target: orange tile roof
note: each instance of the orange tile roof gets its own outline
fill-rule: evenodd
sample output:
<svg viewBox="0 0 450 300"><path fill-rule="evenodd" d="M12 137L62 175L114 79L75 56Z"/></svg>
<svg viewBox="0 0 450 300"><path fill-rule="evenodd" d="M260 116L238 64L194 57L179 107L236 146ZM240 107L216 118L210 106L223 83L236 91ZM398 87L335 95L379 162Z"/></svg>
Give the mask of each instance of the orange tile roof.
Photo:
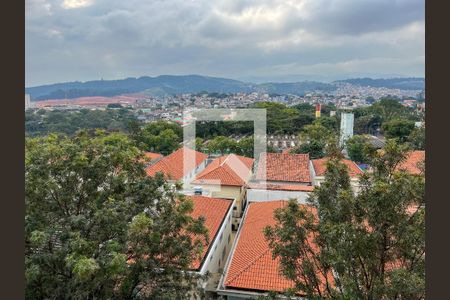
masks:
<svg viewBox="0 0 450 300"><path fill-rule="evenodd" d="M288 201L272 201L270 202L264 202L250 203L247 209L247 213L243 220L242 227L237 238L238 240L225 276L224 285L227 288L232 288L263 291L277 291L281 292L286 289L294 287L294 283L283 276L280 272L280 258L272 259L272 252L264 235L263 230L266 226L272 226L276 224L273 215L275 209L283 207L287 205ZM304 206L308 209L314 209L310 206Z"/></svg>
<svg viewBox="0 0 450 300"><path fill-rule="evenodd" d="M191 268L196 270L201 268L202 262L205 258L208 251L216 237L222 223L232 203L232 200L219 198L213 198L201 196L189 196L194 203L194 207L191 217L198 218L202 215L205 219L205 226L208 230L209 234L209 246L205 247L201 256L201 260L196 260L192 263Z"/></svg>
<svg viewBox="0 0 450 300"><path fill-rule="evenodd" d="M265 180L270 181L300 182L306 183L310 183L311 179L309 167L309 154L300 154L278 153L262 153L258 163L258 167L255 178L258 180L264 180L264 172L262 166L264 161L266 165L266 176Z"/></svg>
<svg viewBox="0 0 450 300"><path fill-rule="evenodd" d="M243 186L247 182L253 165L254 159L233 154L222 156L212 161L196 178L192 183L197 184L213 184L215 180L220 181L220 185L237 186Z"/></svg>
<svg viewBox="0 0 450 300"><path fill-rule="evenodd" d="M175 180L179 180L183 178L183 174L187 174L194 168L191 168L183 173L184 157L184 153L183 149L186 149L187 153L189 157L195 157L195 167L199 166L208 156L205 154L185 147L178 150L163 158L156 163L148 167L146 170L147 175L152 176L159 172L163 173L170 179Z"/></svg>
<svg viewBox="0 0 450 300"><path fill-rule="evenodd" d="M320 159L316 159L312 160L312 162L316 176L324 176L326 171L327 167L326 165L329 159L330 158L322 158ZM342 162L347 166L348 172L350 177L356 177L361 174L363 174L363 172L354 161L347 159L342 159L341 162Z"/></svg>
<svg viewBox="0 0 450 300"><path fill-rule="evenodd" d="M420 164L425 162L425 151L421 151L417 150L416 151L412 151L407 154L406 159L405 161L400 164L397 168L397 170L403 170L412 174L420 174L421 172L420 167L419 169Z"/></svg>
<svg viewBox="0 0 450 300"><path fill-rule="evenodd" d="M311 192L314 190L314 186L306 185L299 185L279 184L266 184L266 185L255 183L250 183L246 186L250 189L260 189L273 190L292 191L296 191Z"/></svg>
<svg viewBox="0 0 450 300"><path fill-rule="evenodd" d="M159 153L147 152L144 153L144 154L146 158L150 159L151 160L157 159L163 157L163 155Z"/></svg>

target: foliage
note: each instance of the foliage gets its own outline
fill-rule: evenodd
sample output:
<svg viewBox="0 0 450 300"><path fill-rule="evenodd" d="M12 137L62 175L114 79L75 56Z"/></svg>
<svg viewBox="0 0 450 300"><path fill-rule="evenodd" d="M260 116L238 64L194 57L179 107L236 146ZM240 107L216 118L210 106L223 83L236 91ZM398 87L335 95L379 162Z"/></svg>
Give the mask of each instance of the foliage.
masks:
<svg viewBox="0 0 450 300"><path fill-rule="evenodd" d="M197 122L196 127L196 136L205 139L210 139L219 136L242 135L249 135L253 134L253 121L203 121L201 122Z"/></svg>
<svg viewBox="0 0 450 300"><path fill-rule="evenodd" d="M328 163L324 182L314 190L307 206L302 206L292 199L287 206L276 210L275 215L276 225L264 229L274 257L280 258L282 275L294 281L297 293L305 294L308 299L326 298L339 299L425 299L425 242L424 175L413 175L395 171L399 163L405 159L405 148L390 140L382 152L372 152L371 163L374 169L373 174L364 174L360 181L360 190L357 196L353 193L346 167L337 157L331 157Z"/></svg>
<svg viewBox="0 0 450 300"><path fill-rule="evenodd" d="M209 141L208 140L207 149L209 153L218 153L222 155L232 153L239 155L250 157L254 157L254 145L253 136L249 137L243 138L237 141L228 137L222 136L218 136L213 139Z"/></svg>
<svg viewBox="0 0 450 300"><path fill-rule="evenodd" d="M26 139L25 176L26 211L25 222L25 233L26 297L32 299L61 299L69 297L73 299L172 299L185 297L196 285L196 275L182 271L188 268L204 247L201 236L207 236L204 220L190 217L193 207L192 201L178 194L177 190L167 184L161 176L149 177L145 174L141 151L125 135L116 133L107 135L102 131L92 135L82 132L71 138L53 135L47 137Z"/></svg>
<svg viewBox="0 0 450 300"><path fill-rule="evenodd" d="M167 155L179 148L182 141L182 134L183 134L181 126L177 123L165 121L160 120L147 124L141 128L140 127L134 128L134 130L131 134L132 139L133 139L141 150L148 151L157 152L162 154Z"/></svg>
<svg viewBox="0 0 450 300"><path fill-rule="evenodd" d="M327 144L335 138L335 134L333 131L321 124L319 120L315 120L313 124L305 126L300 134L300 139L301 143L299 147L293 150L294 153L309 153L311 159L321 158L325 155Z"/></svg>
<svg viewBox="0 0 450 300"><path fill-rule="evenodd" d="M373 146L369 142L367 136L361 135L355 135L346 141L346 148L350 159L358 163L369 163L370 157L369 159L369 154L374 150Z"/></svg>
<svg viewBox="0 0 450 300"><path fill-rule="evenodd" d="M25 133L29 136L40 136L52 133L64 133L70 135L75 134L78 130L87 129L104 129L110 131L126 131L130 122L137 121L132 111L123 108L119 109L94 110L82 109L78 111L69 111L55 110L51 111L43 110L27 110L25 113Z"/></svg>
<svg viewBox="0 0 450 300"><path fill-rule="evenodd" d="M415 128L411 133L408 138L408 141L411 146L414 150L425 150L425 127L424 125L417 128Z"/></svg>
<svg viewBox="0 0 450 300"><path fill-rule="evenodd" d="M280 103L272 102L260 102L255 104L255 108L263 108L267 109L267 130L269 134L286 133L290 134L297 133L306 125L311 124L314 120L313 113L308 110L302 112L297 108L289 108L285 105Z"/></svg>
<svg viewBox="0 0 450 300"><path fill-rule="evenodd" d="M403 119L393 119L393 120L386 122L382 125L382 130L386 137L389 138L393 138L398 139L398 141L402 143L406 142L410 134L411 134L415 127L415 125L413 121L411 121Z"/></svg>

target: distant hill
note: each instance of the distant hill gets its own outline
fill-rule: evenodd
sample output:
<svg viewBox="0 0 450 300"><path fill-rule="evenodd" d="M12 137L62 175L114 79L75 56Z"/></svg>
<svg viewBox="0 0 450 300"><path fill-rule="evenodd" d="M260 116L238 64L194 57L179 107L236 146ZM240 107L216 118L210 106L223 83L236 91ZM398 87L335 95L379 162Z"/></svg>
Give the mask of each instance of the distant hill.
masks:
<svg viewBox="0 0 450 300"><path fill-rule="evenodd" d="M197 93L201 92L220 93L255 92L263 92L271 94L286 94L303 95L309 92L318 91L328 92L337 89L334 83L345 82L356 85L378 87L394 88L410 90L412 89L423 90L425 85L424 78L402 78L382 79L360 78L336 81L332 84L313 81L306 81L290 83L282 83L274 82L257 84L224 78L195 75L163 75L155 77L150 77L146 76L137 78L129 78L117 80L101 80L82 82L71 82L52 84L26 88L25 93L30 94L33 101L57 99L69 99L94 96L111 97L125 94L138 93L144 93L154 96L165 96L186 93Z"/></svg>
<svg viewBox="0 0 450 300"><path fill-rule="evenodd" d="M397 78L383 79L361 78L356 78L354 79L350 79L335 81L336 83L341 82L349 83L355 85L375 87L382 87L395 89L412 90L425 90L425 78Z"/></svg>
<svg viewBox="0 0 450 300"><path fill-rule="evenodd" d="M132 93L143 92L155 96L162 96L186 93L212 92L223 93L251 92L256 91L271 93L286 94L293 94L302 95L308 92L316 90L331 90L335 89L334 85L317 82L309 81L294 83L274 83L256 84L223 78L194 75L173 76L171 75L163 75L156 77L151 77L129 78L118 80L102 80L82 82L74 82L60 83L26 88L26 93L31 95L32 100L61 99L67 98L68 99L91 96L108 96L108 97Z"/></svg>

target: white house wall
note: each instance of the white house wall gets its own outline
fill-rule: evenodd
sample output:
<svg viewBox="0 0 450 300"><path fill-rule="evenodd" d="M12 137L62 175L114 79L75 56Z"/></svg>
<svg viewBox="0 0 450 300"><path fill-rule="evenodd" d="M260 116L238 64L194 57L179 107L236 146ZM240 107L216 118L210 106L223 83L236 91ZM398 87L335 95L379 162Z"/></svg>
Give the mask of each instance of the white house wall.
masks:
<svg viewBox="0 0 450 300"><path fill-rule="evenodd" d="M278 200L288 200L293 198L297 199L300 204L305 204L309 194L308 192L293 191L273 190L247 189L247 202L262 202Z"/></svg>

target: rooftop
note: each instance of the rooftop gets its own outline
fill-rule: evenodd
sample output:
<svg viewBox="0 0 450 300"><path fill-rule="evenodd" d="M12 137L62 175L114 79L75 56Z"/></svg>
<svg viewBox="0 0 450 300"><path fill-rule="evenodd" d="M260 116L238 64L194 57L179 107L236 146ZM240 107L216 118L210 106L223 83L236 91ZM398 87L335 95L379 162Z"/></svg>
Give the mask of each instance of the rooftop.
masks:
<svg viewBox="0 0 450 300"><path fill-rule="evenodd" d="M152 176L159 172L161 172L171 179L174 180L180 180L204 161L208 157L206 154L184 147L177 150L169 155L164 157L154 164L148 167L146 170L147 175ZM195 158L195 165L188 168L184 170L184 154L185 150L189 158Z"/></svg>
<svg viewBox="0 0 450 300"><path fill-rule="evenodd" d="M229 209L232 204L232 200L219 198L213 198L201 196L190 196L190 199L194 202L194 207L191 217L198 218L202 215L205 219L205 226L208 230L209 234L209 242L208 246L204 248L201 256L201 260L195 260L192 264L192 269L200 269L202 263L215 239L223 221L225 218Z"/></svg>
<svg viewBox="0 0 450 300"><path fill-rule="evenodd" d="M220 180L220 185L241 186L245 185L252 169L254 159L233 154L222 156L212 161L196 178L193 182L195 184L218 184Z"/></svg>
<svg viewBox="0 0 450 300"><path fill-rule="evenodd" d="M312 160L312 162L316 176L324 176L327 168L327 163L329 159L330 158L323 158L319 159L316 159ZM356 177L361 174L363 174L363 172L358 166L355 162L347 159L342 159L341 162L345 164L347 166L348 172L350 177Z"/></svg>
<svg viewBox="0 0 450 300"><path fill-rule="evenodd" d="M310 183L311 179L309 167L309 154L300 154L278 153L262 153L259 158L257 170L255 180L279 181L303 183ZM266 177L263 169L264 161L266 166Z"/></svg>
<svg viewBox="0 0 450 300"><path fill-rule="evenodd" d="M149 160L159 159L157 158L162 158L163 156L163 155L159 153L149 152L145 152L144 154L146 158L151 159Z"/></svg>
<svg viewBox="0 0 450 300"><path fill-rule="evenodd" d="M294 287L294 283L283 276L280 272L280 261L278 258L272 259L272 252L264 235L263 230L266 226L272 226L276 224L273 215L275 209L284 207L289 202L284 200L278 201L250 203L243 221L240 231L237 237L237 242L225 275L224 284L225 288L250 290L255 291L283 291L286 289ZM303 206L309 209L314 209L310 206Z"/></svg>
<svg viewBox="0 0 450 300"><path fill-rule="evenodd" d="M398 170L402 170L412 174L421 174L420 165L425 162L425 151L423 151L415 150L408 153L404 162L401 163L397 168Z"/></svg>

